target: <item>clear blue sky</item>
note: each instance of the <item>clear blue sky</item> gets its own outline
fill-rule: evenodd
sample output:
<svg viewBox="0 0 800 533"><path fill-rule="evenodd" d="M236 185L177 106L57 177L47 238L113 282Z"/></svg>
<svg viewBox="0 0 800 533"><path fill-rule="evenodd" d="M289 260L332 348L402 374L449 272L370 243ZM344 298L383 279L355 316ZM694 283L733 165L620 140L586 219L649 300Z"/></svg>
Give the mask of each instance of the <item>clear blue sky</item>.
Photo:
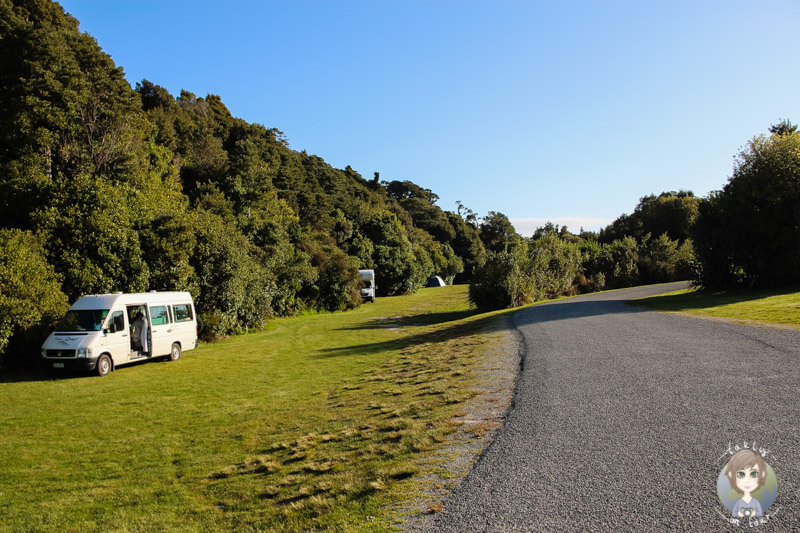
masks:
<svg viewBox="0 0 800 533"><path fill-rule="evenodd" d="M455 211L457 199L482 216L491 210L506 214L524 236L548 219L571 228L597 229L634 208L642 195L687 188L702 196L722 187L732 172L735 154L752 138L783 118L800 122L799 1L605 0L601 1L415 0L153 1L66 0L60 3L124 70L131 85L146 78L178 95L183 88L200 96L217 93L235 116L284 131L292 148L319 155L338 169L350 165L368 179L377 171L383 180L409 179L439 194L441 208Z"/></svg>

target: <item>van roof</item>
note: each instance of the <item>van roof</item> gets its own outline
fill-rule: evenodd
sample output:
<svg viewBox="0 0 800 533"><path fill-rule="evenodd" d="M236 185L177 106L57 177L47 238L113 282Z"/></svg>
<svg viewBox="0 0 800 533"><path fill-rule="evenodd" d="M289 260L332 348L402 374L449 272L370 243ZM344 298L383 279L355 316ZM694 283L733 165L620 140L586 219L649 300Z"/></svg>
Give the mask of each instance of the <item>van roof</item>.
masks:
<svg viewBox="0 0 800 533"><path fill-rule="evenodd" d="M83 296L73 303L70 309L109 309L118 304L122 305L139 304L192 303L192 298L190 292L154 292L144 293L123 293L109 294L87 295Z"/></svg>

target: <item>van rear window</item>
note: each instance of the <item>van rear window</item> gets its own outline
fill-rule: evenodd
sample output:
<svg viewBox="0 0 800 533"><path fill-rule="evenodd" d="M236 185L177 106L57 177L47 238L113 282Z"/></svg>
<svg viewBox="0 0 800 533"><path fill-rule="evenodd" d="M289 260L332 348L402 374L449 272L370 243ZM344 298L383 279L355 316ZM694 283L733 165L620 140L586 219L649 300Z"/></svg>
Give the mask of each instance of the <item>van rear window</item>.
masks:
<svg viewBox="0 0 800 533"><path fill-rule="evenodd" d="M189 321L193 320L192 310L191 306L188 304L173 305L173 312L176 322Z"/></svg>

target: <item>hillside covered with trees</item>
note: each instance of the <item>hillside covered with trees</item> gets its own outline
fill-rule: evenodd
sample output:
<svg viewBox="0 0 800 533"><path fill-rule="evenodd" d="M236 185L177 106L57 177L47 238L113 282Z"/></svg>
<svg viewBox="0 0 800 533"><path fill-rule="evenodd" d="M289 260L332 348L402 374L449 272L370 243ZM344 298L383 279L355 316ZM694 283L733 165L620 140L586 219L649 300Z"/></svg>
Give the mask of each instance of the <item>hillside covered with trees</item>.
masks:
<svg viewBox="0 0 800 533"><path fill-rule="evenodd" d="M653 282L692 278L709 287L793 282L799 270L797 208L800 136L788 121L774 127L770 137L757 137L741 156L729 185L704 200L685 190L643 197L631 215L623 215L598 234L547 225L528 238L518 234L506 216L496 211L480 216L459 203L456 212L443 211L434 192L409 180L382 181L377 171L368 179L349 167L337 170L317 156L292 150L280 130L233 117L219 95L200 97L185 90L176 96L148 79L132 85L92 36L80 32L78 22L51 0L0 0L0 233L0 352L19 360L37 355L42 335L76 297L92 293L185 290L192 292L208 339L262 327L269 318L309 309L337 311L360 306L358 268L375 268L380 297L414 292L433 274L455 283L470 283L470 301L481 310L513 306L548 297Z"/></svg>
<svg viewBox="0 0 800 533"><path fill-rule="evenodd" d="M436 206L437 195L410 182L381 183L377 173L368 181L351 168L335 169L316 156L292 150L280 131L234 118L217 95L201 98L183 90L178 97L144 79L133 90L120 69L59 5L45 0L0 3L0 110L3 127L0 133L0 211L3 281L1 350L14 334L52 320L81 294L120 291L191 290L209 338L260 327L268 318L307 309L341 310L360 305L358 268L375 268L380 296L412 292L435 273L450 281L481 260L483 249L475 225Z"/></svg>

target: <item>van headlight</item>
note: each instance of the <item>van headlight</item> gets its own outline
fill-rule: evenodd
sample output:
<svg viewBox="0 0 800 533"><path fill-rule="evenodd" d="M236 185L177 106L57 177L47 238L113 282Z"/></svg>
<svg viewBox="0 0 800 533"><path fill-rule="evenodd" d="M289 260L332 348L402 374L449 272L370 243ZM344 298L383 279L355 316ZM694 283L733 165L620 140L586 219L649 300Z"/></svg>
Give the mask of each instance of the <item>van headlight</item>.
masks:
<svg viewBox="0 0 800 533"><path fill-rule="evenodd" d="M90 348L80 348L76 350L76 357L79 358L87 358L87 357L91 358L92 354L92 349Z"/></svg>
<svg viewBox="0 0 800 533"><path fill-rule="evenodd" d="M41 350L41 356L44 358L46 358L47 354L47 350L43 348Z"/></svg>

